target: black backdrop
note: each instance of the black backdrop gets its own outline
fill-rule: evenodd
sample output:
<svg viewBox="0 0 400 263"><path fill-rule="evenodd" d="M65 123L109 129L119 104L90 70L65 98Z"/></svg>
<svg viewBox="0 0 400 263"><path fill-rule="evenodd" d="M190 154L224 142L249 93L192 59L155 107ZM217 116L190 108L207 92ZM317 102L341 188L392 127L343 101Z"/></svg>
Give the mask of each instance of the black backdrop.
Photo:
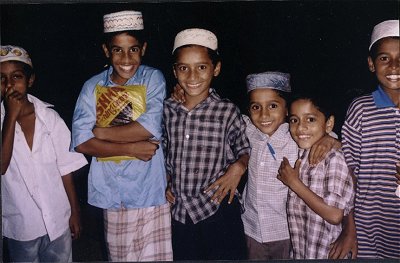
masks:
<svg viewBox="0 0 400 263"><path fill-rule="evenodd" d="M376 85L374 77L367 69L367 58L370 34L374 25L384 20L400 18L400 1L247 1L213 2L173 2L165 1L117 3L70 2L61 4L53 4L39 0L40 4L32 4L3 0L0 5L1 19L1 45L12 44L24 47L31 55L36 73L36 82L31 92L43 100L51 103L70 127L75 103L83 82L103 69L105 61L101 48L102 30L102 16L107 13L129 9L143 11L145 30L149 33L147 50L144 63L161 69L166 77L169 92L175 83L171 69L171 54L174 37L180 30L191 27L203 27L216 32L223 61L221 75L214 81L214 86L222 96L231 99L246 113L246 99L245 78L247 74L271 70L278 70L291 73L293 90L317 89L329 95L336 104L336 115L337 123L335 131L339 133L348 104L355 96L372 90ZM75 178L78 195L81 202L81 218L84 229L81 238L73 243L74 261L106 260L103 236L102 211L87 204L87 166L80 170ZM7 260L7 252L3 259Z"/></svg>
<svg viewBox="0 0 400 263"><path fill-rule="evenodd" d="M373 89L375 85L374 77L368 70L366 61L371 30L375 24L388 19L399 19L400 1L245 1L201 2L173 2L159 1L148 3L140 1L125 3L90 2L82 3L72 2L60 4L43 3L39 4L19 4L15 2L1 5L1 44L15 44L26 48L31 55L37 76L32 93L40 98L53 104L70 127L74 104L84 81L102 70L105 63L101 48L102 24L102 16L107 13L129 9L142 10L149 43L144 63L161 69L166 76L169 92L175 82L171 69L171 50L176 32L189 27L202 27L214 31L218 38L223 61L222 73L213 84L221 95L230 99L246 113L245 86L245 78L247 74L271 70L278 70L291 73L293 90L298 90L314 88L322 89L330 94L337 105L337 132L340 126L349 102L354 96Z"/></svg>

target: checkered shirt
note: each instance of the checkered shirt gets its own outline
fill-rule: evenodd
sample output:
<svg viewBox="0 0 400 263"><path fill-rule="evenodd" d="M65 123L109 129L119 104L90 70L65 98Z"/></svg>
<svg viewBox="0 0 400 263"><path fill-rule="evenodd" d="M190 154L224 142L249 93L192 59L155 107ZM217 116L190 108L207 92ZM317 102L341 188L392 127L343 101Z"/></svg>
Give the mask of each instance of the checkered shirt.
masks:
<svg viewBox="0 0 400 263"><path fill-rule="evenodd" d="M204 220L215 213L219 206L215 203L211 203L210 198L216 191L210 191L206 195L203 191L226 172L227 167L242 156L251 152L248 140L245 134L245 124L238 108L226 99L222 99L213 91L205 100L189 111L181 104L169 99L165 101L164 114L164 144L167 172L171 177L171 190L175 197L175 203L172 207L172 217L179 222L185 223L186 212L194 223Z"/></svg>
<svg viewBox="0 0 400 263"><path fill-rule="evenodd" d="M284 157L288 158L289 162L293 166L298 157L298 147L290 135L288 123L282 123L272 136L265 134L252 124L251 120L247 116L243 116L247 125L246 132L250 142L251 150L248 171L248 180L243 194L245 211L242 215L245 233L260 243L264 243L282 240L289 239L289 233L287 219L286 208L288 189L277 177L279 167ZM269 149L268 144L273 148L274 156Z"/></svg>
<svg viewBox="0 0 400 263"><path fill-rule="evenodd" d="M295 193L289 190L288 203L288 217L289 227L293 248L293 259L327 259L329 251L330 244L335 241L341 232L342 228L341 224L333 225L327 222L307 206L303 200L298 197ZM334 149L327 154L326 158L314 167L310 166L307 160L309 151L304 152L300 169L300 178L305 185L316 194L321 197L326 204L344 210L345 216L353 207L354 191L353 186L353 182L342 152Z"/></svg>

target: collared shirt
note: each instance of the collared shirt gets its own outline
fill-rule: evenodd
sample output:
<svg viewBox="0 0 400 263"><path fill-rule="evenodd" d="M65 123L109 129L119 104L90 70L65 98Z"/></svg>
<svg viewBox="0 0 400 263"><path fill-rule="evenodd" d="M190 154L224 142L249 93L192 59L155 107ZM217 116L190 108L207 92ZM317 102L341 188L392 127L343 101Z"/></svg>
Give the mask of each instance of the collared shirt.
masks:
<svg viewBox="0 0 400 263"><path fill-rule="evenodd" d="M298 156L298 147L290 135L288 123L284 123L276 130L272 136L265 134L252 124L251 120L247 116L243 116L247 125L246 134L250 142L251 151L248 169L248 180L243 194L245 211L242 217L245 233L260 243L289 239L289 233L287 221L286 205L288 189L277 177L279 166L285 156L293 167Z"/></svg>
<svg viewBox="0 0 400 263"><path fill-rule="evenodd" d="M143 208L161 205L166 203L165 195L166 181L164 157L161 146L150 161L132 160L124 160L118 163L111 161L99 161L94 157L92 157L88 181L88 202L92 205L105 209L115 209L123 207L128 208ZM135 119L139 123L157 139L160 140L162 135L162 117L163 101L165 97L165 78L159 70L141 64L133 77L127 81L126 85L144 85L146 88L146 112ZM74 113L72 127L72 142L70 150L94 137L92 130L95 126L96 120L96 102L95 91L96 85L107 86L119 86L112 82L110 76L114 68L110 68L95 76L88 80L84 85L77 101Z"/></svg>
<svg viewBox="0 0 400 263"><path fill-rule="evenodd" d="M341 224L335 225L329 223L316 213L295 193L289 189L288 204L288 218L289 228L293 249L293 259L327 259L329 254L330 246L337 238L341 232L342 228ZM309 151L306 151L302 154L299 178L310 190L323 199L326 204L343 210L346 216L353 207L354 191L352 178L341 151L333 149L326 155L324 160L319 163L314 167L309 165L308 160Z"/></svg>
<svg viewBox="0 0 400 263"><path fill-rule="evenodd" d="M400 161L400 110L391 100L381 87L372 93L355 99L348 109L346 119L342 129L342 143L346 161L353 171L357 179L357 185L355 203L355 219L357 231L358 247L358 257L363 258L400 258L400 199L394 194L397 186L395 175L396 171L395 164Z"/></svg>
<svg viewBox="0 0 400 263"><path fill-rule="evenodd" d="M164 110L165 130L166 160L167 173L171 176L171 189L175 197L175 203L172 207L172 215L175 220L185 223L185 217L187 213L195 224L214 214L219 206L215 203L211 203L210 198L215 192L204 193L203 191L226 172L227 167L242 156L250 153L249 143L245 133L245 124L238 108L231 102L222 99L213 91L208 97L193 109L189 111L181 104L171 99L166 100Z"/></svg>
<svg viewBox="0 0 400 263"><path fill-rule="evenodd" d="M70 205L62 181L62 176L77 170L88 163L82 154L69 152L70 132L62 119L54 110L49 108L50 105L28 94L28 100L33 103L35 110L35 126L32 149L30 149L20 125L16 122L13 150L10 164L5 174L1 176L2 204L2 227L3 235L9 238L22 241L29 241L48 234L51 241L61 236L69 227ZM5 112L3 102L1 108L1 126L3 127Z"/></svg>

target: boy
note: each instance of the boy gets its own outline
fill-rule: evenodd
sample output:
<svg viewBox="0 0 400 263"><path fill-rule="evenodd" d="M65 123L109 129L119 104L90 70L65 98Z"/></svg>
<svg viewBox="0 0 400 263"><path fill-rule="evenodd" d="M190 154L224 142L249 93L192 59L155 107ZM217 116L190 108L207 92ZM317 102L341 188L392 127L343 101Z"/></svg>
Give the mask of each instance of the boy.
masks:
<svg viewBox="0 0 400 263"><path fill-rule="evenodd" d="M315 95L299 97L292 102L290 109L289 125L291 134L301 150L301 158L296 163L294 169L290 165L288 159L284 158L279 169L278 179L290 188L288 197L287 206L289 229L292 243L294 259L328 259L331 244L335 241L341 232L342 228L340 224L343 217L352 207L354 193L353 182L342 153L338 150L332 149L326 156L324 160L316 165L311 165L307 160L310 148L319 140L333 130L334 118L329 109L320 100L320 96Z"/></svg>
<svg viewBox="0 0 400 263"><path fill-rule="evenodd" d="M253 260L288 259L290 255L290 242L286 210L286 204L288 188L275 177L283 157L287 158L292 165L297 160L298 146L289 133L289 125L286 121L287 113L287 106L291 90L289 74L280 72L262 72L264 73L251 74L247 76L246 80L249 97L249 111L250 117L244 116L246 124L246 134L249 138L251 149L248 171L248 179L244 194L244 203L245 211L242 215L248 251L248 259ZM339 147L340 143L327 134L314 145L309 157L310 163L318 163L322 157L334 147Z"/></svg>
<svg viewBox="0 0 400 263"><path fill-rule="evenodd" d="M182 104L172 99L166 100L164 110L166 157L167 173L170 179L170 187L167 191L167 199L172 203L172 223L174 260L222 260L245 259L245 247L243 225L240 217L241 209L236 188L247 167L250 149L248 141L245 135L245 125L237 107L229 101L220 98L212 88L210 92L212 79L219 75L221 67L216 36L208 30L194 28L184 30L176 35L173 50L174 61L173 70L179 84L185 90L185 100Z"/></svg>
<svg viewBox="0 0 400 263"><path fill-rule="evenodd" d="M396 163L400 161L400 130L400 55L399 20L387 20L375 26L371 38L369 49L368 64L370 71L375 73L379 84L377 90L370 94L355 99L349 107L345 122L342 128L342 139L343 149L347 163L356 178L357 183L354 213L358 245L358 258L400 258L400 199L395 194L396 186ZM353 218L349 218L349 226L354 226Z"/></svg>
<svg viewBox="0 0 400 263"><path fill-rule="evenodd" d="M165 198L166 180L163 152L159 149L157 140L162 136L161 124L163 101L165 97L165 79L159 70L140 64L148 45L144 38L142 13L135 11L123 11L104 15L104 25L105 41L103 48L105 55L110 61L111 67L90 79L84 84L75 109L73 120L71 149L93 156L89 173L88 200L90 204L104 209L105 234L110 261L161 261L172 260L170 210Z"/></svg>
<svg viewBox="0 0 400 263"><path fill-rule="evenodd" d="M70 132L64 122L56 112L48 107L52 106L27 93L28 89L33 85L35 77L31 60L28 54L23 48L15 46L0 46L1 78L1 115L2 135L1 158L2 226L3 235L7 240L10 258L13 262L18 261L31 262L35 261L72 262L72 244L71 235L75 239L79 237L80 233L79 206L73 183L72 172L84 166L87 162L83 155L69 152Z"/></svg>
<svg viewBox="0 0 400 263"><path fill-rule="evenodd" d="M249 106L250 117L244 116L246 124L246 134L249 138L251 149L248 171L248 180L243 194L245 211L242 216L248 252L248 260L290 259L290 241L286 211L286 203L288 191L287 187L275 177L282 159L285 156L293 165L297 159L298 147L291 137L288 123L286 123L288 97L291 91L289 74L278 72L264 72L247 76L246 81L250 101Z"/></svg>

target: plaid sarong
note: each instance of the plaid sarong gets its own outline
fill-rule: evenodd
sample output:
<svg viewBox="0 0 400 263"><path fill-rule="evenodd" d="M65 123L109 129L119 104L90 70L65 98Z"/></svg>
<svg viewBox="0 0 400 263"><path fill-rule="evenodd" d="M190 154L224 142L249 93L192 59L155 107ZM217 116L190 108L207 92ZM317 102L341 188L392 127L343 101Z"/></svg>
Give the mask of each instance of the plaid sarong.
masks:
<svg viewBox="0 0 400 263"><path fill-rule="evenodd" d="M123 208L116 210L104 210L104 221L106 241L108 249L109 261L172 261L173 257L171 239L171 220L169 203L164 205L146 208L130 209Z"/></svg>

